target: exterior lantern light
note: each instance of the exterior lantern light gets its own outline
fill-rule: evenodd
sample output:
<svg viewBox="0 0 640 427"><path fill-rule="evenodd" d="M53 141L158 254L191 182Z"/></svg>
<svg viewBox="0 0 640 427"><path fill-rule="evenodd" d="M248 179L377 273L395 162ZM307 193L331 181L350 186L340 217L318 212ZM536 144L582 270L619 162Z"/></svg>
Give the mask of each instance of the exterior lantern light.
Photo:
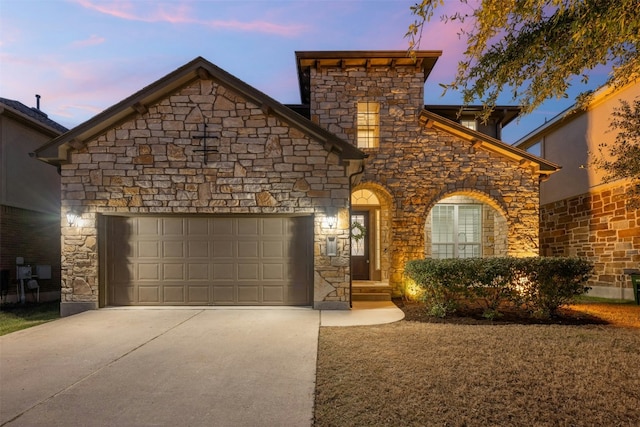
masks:
<svg viewBox="0 0 640 427"><path fill-rule="evenodd" d="M327 228L334 229L337 223L337 209L334 207L327 207L326 210L325 224Z"/></svg>
<svg viewBox="0 0 640 427"><path fill-rule="evenodd" d="M66 214L66 216L67 222L69 226L73 226L77 224L79 217L79 215L73 210L69 210Z"/></svg>

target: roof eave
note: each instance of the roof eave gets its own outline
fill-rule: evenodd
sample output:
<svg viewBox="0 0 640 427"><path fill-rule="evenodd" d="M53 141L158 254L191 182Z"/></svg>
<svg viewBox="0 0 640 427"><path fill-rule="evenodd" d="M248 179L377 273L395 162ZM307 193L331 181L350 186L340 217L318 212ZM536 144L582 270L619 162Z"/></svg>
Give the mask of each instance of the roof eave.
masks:
<svg viewBox="0 0 640 427"><path fill-rule="evenodd" d="M432 127L449 133L453 135L473 143L476 148L481 147L509 158L517 162L524 167L530 167L534 173L541 175L549 175L558 171L561 167L554 163L546 160L477 131L465 127L457 123L425 110L421 110L420 121L428 127Z"/></svg>
<svg viewBox="0 0 640 427"><path fill-rule="evenodd" d="M192 61L83 123L39 148L35 152L37 157L49 163L58 164L66 162L69 149L73 146L78 147L84 142L93 138L110 128L125 120L133 114L146 112L149 105L164 97L169 93L189 84L197 79L210 79L215 80L226 86L230 87L254 103L266 113L271 112L293 126L306 133L311 135L333 151L338 152L342 159L363 159L366 155L356 148L316 125L312 122L211 63L203 58L199 57Z"/></svg>

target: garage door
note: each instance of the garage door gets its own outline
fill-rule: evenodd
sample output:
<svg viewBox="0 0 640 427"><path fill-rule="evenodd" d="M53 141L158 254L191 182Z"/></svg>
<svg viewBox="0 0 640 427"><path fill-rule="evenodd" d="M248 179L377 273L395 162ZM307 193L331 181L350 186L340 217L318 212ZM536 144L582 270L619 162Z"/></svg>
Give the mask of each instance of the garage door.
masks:
<svg viewBox="0 0 640 427"><path fill-rule="evenodd" d="M310 305L312 301L313 225L311 217L110 217L106 219L107 246L106 275L109 303L113 305Z"/></svg>

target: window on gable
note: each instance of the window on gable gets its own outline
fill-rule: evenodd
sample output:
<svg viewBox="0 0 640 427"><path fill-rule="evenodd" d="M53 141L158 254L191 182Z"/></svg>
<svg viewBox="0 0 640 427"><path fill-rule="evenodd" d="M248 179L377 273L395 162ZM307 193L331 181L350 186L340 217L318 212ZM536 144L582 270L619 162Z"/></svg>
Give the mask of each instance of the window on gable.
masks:
<svg viewBox="0 0 640 427"><path fill-rule="evenodd" d="M379 144L380 103L375 102L370 102L366 101L357 103L357 148L377 148Z"/></svg>
<svg viewBox="0 0 640 427"><path fill-rule="evenodd" d="M437 204L432 211L432 258L466 258L482 256L481 235L481 215L482 209L481 205L469 205Z"/></svg>
<svg viewBox="0 0 640 427"><path fill-rule="evenodd" d="M473 130L477 130L477 123L475 119L466 118L460 120L460 124L463 126Z"/></svg>

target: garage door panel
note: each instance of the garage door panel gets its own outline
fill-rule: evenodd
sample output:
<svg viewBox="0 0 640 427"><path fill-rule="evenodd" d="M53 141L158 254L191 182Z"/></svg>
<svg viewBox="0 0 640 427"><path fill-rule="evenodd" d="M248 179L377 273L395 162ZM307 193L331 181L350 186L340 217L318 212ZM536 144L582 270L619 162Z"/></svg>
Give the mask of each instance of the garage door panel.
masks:
<svg viewBox="0 0 640 427"><path fill-rule="evenodd" d="M189 263L188 266L188 274L187 279L190 281L208 281L209 277L209 264L203 263L202 264L198 263L199 264Z"/></svg>
<svg viewBox="0 0 640 427"><path fill-rule="evenodd" d="M235 267L232 263L223 263L213 263L213 276L212 281L221 281L226 282L235 279L234 272L235 274Z"/></svg>
<svg viewBox="0 0 640 427"><path fill-rule="evenodd" d="M250 280L259 280L259 267L258 263L237 263L237 278L239 281Z"/></svg>
<svg viewBox="0 0 640 427"><path fill-rule="evenodd" d="M137 242L135 255L139 258L156 258L160 257L161 252L160 251L160 242L156 241L141 241Z"/></svg>
<svg viewBox="0 0 640 427"><path fill-rule="evenodd" d="M163 250L162 253L163 258L185 258L184 241L164 241L162 245Z"/></svg>
<svg viewBox="0 0 640 427"><path fill-rule="evenodd" d="M186 281L184 264L180 263L181 264L175 264L163 263L163 271L162 280L170 280L175 281L177 280L182 281Z"/></svg>
<svg viewBox="0 0 640 427"><path fill-rule="evenodd" d="M257 258L259 255L259 242L255 241L238 241L237 244L238 251L237 256L239 258Z"/></svg>
<svg viewBox="0 0 640 427"><path fill-rule="evenodd" d="M259 232L259 218L239 218L237 224L237 236L257 236Z"/></svg>
<svg viewBox="0 0 640 427"><path fill-rule="evenodd" d="M187 242L187 254L188 258L209 258L210 254L209 246L209 242L206 240L196 240ZM208 236L204 236L205 238Z"/></svg>
<svg viewBox="0 0 640 427"><path fill-rule="evenodd" d="M281 304L284 300L284 286L263 286L263 301L266 303L277 304Z"/></svg>
<svg viewBox="0 0 640 427"><path fill-rule="evenodd" d="M262 280L273 280L286 281L284 264L279 263L275 264L271 264L263 263L262 266Z"/></svg>
<svg viewBox="0 0 640 427"><path fill-rule="evenodd" d="M280 218L265 218L261 220L262 224L262 231L263 235L268 236L281 236L287 234L286 223L280 220Z"/></svg>
<svg viewBox="0 0 640 427"><path fill-rule="evenodd" d="M137 265L136 272L133 277L134 280L141 281L156 281L160 279L160 264L156 263L151 263L149 264L145 263L141 263Z"/></svg>
<svg viewBox="0 0 640 427"><path fill-rule="evenodd" d="M195 303L205 305L210 302L210 286L200 286L188 285L188 301L191 303Z"/></svg>
<svg viewBox="0 0 640 427"><path fill-rule="evenodd" d="M162 288L162 302L172 304L183 304L186 302L185 295L185 285L164 285Z"/></svg>
<svg viewBox="0 0 640 427"><path fill-rule="evenodd" d="M147 286L141 285L143 286L138 286L138 302L143 303L152 303L156 304L160 303L160 286L156 285L151 286Z"/></svg>
<svg viewBox="0 0 640 427"><path fill-rule="evenodd" d="M228 241L216 240L213 243L213 258L223 258L225 257L230 258L234 257L234 242L229 240Z"/></svg>
<svg viewBox="0 0 640 427"><path fill-rule="evenodd" d="M139 236L151 236L155 237L161 234L161 223L159 218L147 218L141 217L137 219L136 217L137 221L128 221L136 225L136 234Z"/></svg>
<svg viewBox="0 0 640 427"><path fill-rule="evenodd" d="M236 228L234 224L235 222L233 218L216 218L212 224L212 234L219 236L234 236Z"/></svg>
<svg viewBox="0 0 640 427"><path fill-rule="evenodd" d="M213 299L214 303L219 304L227 304L236 302L235 293L235 286L230 284L228 285L215 285L213 288Z"/></svg>
<svg viewBox="0 0 640 427"><path fill-rule="evenodd" d="M188 235L193 236L207 236L209 233L209 223L210 221L206 218L188 218L187 221L187 229Z"/></svg>
<svg viewBox="0 0 640 427"><path fill-rule="evenodd" d="M281 258L285 257L287 252L285 249L287 245L281 241L262 241L262 254L263 258Z"/></svg>
<svg viewBox="0 0 640 427"><path fill-rule="evenodd" d="M109 217L107 224L108 240L107 283L110 303L121 305L205 305L209 304L232 305L309 305L312 299L312 264L313 256L312 231L313 223L310 217L289 218L285 217Z"/></svg>
<svg viewBox="0 0 640 427"><path fill-rule="evenodd" d="M243 304L255 304L260 302L260 290L259 286L255 285L241 285L237 287L238 291L238 303Z"/></svg>
<svg viewBox="0 0 640 427"><path fill-rule="evenodd" d="M162 218L162 234L165 236L183 236L185 233L185 219L181 218Z"/></svg>

